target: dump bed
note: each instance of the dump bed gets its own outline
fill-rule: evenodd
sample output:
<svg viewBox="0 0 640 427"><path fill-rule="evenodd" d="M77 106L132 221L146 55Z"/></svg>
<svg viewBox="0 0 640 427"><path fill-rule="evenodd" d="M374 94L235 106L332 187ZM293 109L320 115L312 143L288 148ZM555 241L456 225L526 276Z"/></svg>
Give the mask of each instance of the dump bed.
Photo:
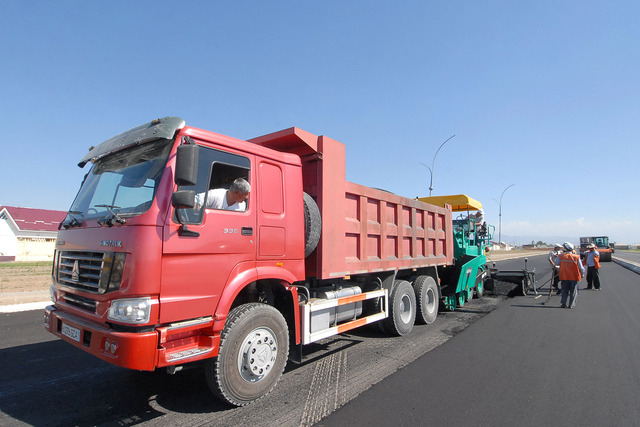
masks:
<svg viewBox="0 0 640 427"><path fill-rule="evenodd" d="M317 136L297 128L291 128L250 141L273 149L294 153L302 157L304 190L316 200L321 213L322 231L318 248L306 260L306 275L326 279L374 272L451 264L453 255L452 226L452 212L450 207L439 207L379 190L345 181L345 148L343 144L324 136Z"/></svg>

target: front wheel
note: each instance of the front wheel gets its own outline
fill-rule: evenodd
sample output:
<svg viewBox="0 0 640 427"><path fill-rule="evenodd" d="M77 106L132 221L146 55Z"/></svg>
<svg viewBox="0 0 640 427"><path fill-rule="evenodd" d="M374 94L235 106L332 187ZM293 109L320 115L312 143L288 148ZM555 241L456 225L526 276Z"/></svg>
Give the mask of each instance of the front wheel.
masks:
<svg viewBox="0 0 640 427"><path fill-rule="evenodd" d="M207 361L205 371L207 383L216 396L234 406L244 406L268 394L275 386L281 376L287 362L289 347L289 336L286 321L280 312L268 305L257 303L252 303L239 306L233 309L228 316L225 327L221 334L219 355Z"/></svg>

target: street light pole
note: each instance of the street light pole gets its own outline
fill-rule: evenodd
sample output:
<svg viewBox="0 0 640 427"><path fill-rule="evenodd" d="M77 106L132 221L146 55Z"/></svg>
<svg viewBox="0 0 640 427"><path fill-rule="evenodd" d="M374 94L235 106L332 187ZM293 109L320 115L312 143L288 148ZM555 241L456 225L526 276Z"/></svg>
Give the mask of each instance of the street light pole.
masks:
<svg viewBox="0 0 640 427"><path fill-rule="evenodd" d="M448 141L454 137L456 136L454 135L450 137L441 144L435 154L433 159L431 168L425 164L424 163L420 163L428 169L430 173L430 183L429 188L430 192L429 194L430 198L432 196L433 184L433 175L435 160L439 151Z"/></svg>
<svg viewBox="0 0 640 427"><path fill-rule="evenodd" d="M420 164L424 166L429 170L430 176L430 184L429 188L430 192L429 195L430 197L433 189L432 184L433 180L433 176L431 168L425 164L421 162Z"/></svg>
<svg viewBox="0 0 640 427"><path fill-rule="evenodd" d="M512 184L510 185L504 189L500 197L499 206L499 240L498 244L501 245L502 242L501 237L501 230L502 210L502 198L507 189L508 189L515 185L516 184Z"/></svg>

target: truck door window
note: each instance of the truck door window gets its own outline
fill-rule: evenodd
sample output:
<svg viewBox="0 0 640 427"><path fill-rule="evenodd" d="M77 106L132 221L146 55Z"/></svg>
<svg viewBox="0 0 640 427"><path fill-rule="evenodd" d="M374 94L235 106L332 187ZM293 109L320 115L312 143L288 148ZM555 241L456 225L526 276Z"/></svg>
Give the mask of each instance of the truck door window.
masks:
<svg viewBox="0 0 640 427"><path fill-rule="evenodd" d="M180 186L180 190L193 190L196 194L196 207L193 209L180 209L181 222L187 224L198 224L202 223L205 206L210 205L209 198L213 196L212 190L223 192L227 191L235 179L240 178L250 181L250 160L245 157L230 153L214 149L199 146L198 174L196 186ZM244 206L248 208L250 201L250 197L248 197Z"/></svg>

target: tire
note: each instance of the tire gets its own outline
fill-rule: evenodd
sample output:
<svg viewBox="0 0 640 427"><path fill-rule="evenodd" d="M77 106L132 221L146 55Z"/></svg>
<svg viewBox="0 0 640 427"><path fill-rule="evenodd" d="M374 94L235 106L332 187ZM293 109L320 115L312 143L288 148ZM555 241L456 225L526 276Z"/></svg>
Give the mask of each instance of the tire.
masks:
<svg viewBox="0 0 640 427"><path fill-rule="evenodd" d="M206 380L210 388L217 397L233 406L244 406L267 395L275 387L283 372L287 362L289 349L289 335L286 322L281 313L271 306L259 303L251 303L236 307L230 312L221 335L219 353L217 357L208 360L205 367Z"/></svg>
<svg viewBox="0 0 640 427"><path fill-rule="evenodd" d="M383 320L384 328L390 335L401 336L408 334L412 329L415 322L416 314L416 297L413 288L410 283L404 280L397 280L395 283L389 299L389 317Z"/></svg>
<svg viewBox="0 0 640 427"><path fill-rule="evenodd" d="M432 324L436 319L438 314L439 304L439 300L437 284L433 277L425 275L419 277L412 283L416 298L416 323L423 324Z"/></svg>
<svg viewBox="0 0 640 427"><path fill-rule="evenodd" d="M307 193L303 193L305 226L305 258L309 256L317 247L321 233L321 219L320 212L317 205L311 196Z"/></svg>
<svg viewBox="0 0 640 427"><path fill-rule="evenodd" d="M485 274L486 270L484 267L480 267L479 272L480 270L480 275L481 277L484 273L484 278L478 281L477 286L476 284L475 290L474 297L479 299L483 297L485 288L485 281L488 281L487 276L489 275Z"/></svg>
<svg viewBox="0 0 640 427"><path fill-rule="evenodd" d="M484 280L481 280L476 287L475 293L474 297L480 299L483 297L484 293L485 285L484 286L485 282Z"/></svg>

